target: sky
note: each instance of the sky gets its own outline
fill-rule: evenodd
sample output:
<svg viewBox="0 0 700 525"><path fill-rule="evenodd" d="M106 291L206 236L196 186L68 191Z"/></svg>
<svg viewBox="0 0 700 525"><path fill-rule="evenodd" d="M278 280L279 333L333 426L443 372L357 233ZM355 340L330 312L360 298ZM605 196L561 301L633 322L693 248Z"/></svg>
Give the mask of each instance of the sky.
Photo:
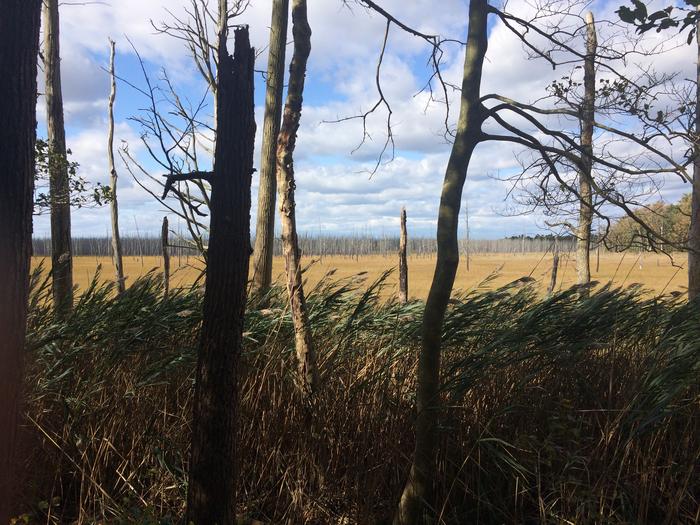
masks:
<svg viewBox="0 0 700 525"><path fill-rule="evenodd" d="M400 208L406 206L411 235L434 236L442 180L451 148L444 136L445 105L421 90L430 77L430 48L422 41L392 26L381 71L382 88L391 106L395 152L384 156L377 169L373 170L386 139L386 108L381 108L367 121L369 138L358 148L364 134L360 120L328 122L368 111L378 99L374 78L385 29L385 19L355 3L338 0L311 0L307 10L313 34L295 162L297 181L297 221L301 234L398 236ZM67 143L82 177L94 183L108 183L107 149L107 118L109 38L116 40L118 88L115 111L117 148L125 148L156 178L164 172L148 155L137 118L149 101L138 89L146 85L135 51L142 57L147 75L159 86L165 70L180 96L195 103L205 97L206 87L181 41L157 32L153 27L183 14L190 0L112 0L85 4L66 1L60 6L62 71ZM489 238L546 232L545 218L539 213L522 214L513 201L512 183L503 179L518 173L523 151L504 143L484 143L477 148L470 165L462 203L468 209L471 238ZM544 60L531 58L522 44L502 23L492 20L489 25L489 44L482 82L482 93L496 93L525 102L533 102L544 96L546 85L570 72L565 66L554 69ZM466 40L468 3L463 0L381 0L381 6L420 31L457 40ZM160 223L167 210L138 184L117 154L121 234L156 235L160 230ZM673 33L655 34L644 35L650 45L672 39L662 59L641 57L619 66L625 69L652 65L662 72L679 72L679 79L693 78L694 46L674 45ZM271 4L270 0L251 0L250 6L235 22L249 24L252 44L257 49L256 70L266 70ZM73 236L109 236L109 207L74 210L72 218ZM442 66L444 78L459 85L465 49L458 44L447 44ZM265 83L262 74L255 74L257 124L255 166L259 168ZM673 202L690 189L677 178L664 178L661 194L653 197ZM617 1L591 4L597 20L616 20ZM34 219L34 236L49 236L50 230L48 215ZM507 10L522 16L534 8L524 0L509 1ZM45 104L39 96L37 112L39 137L45 136ZM255 225L258 173L253 176L251 224ZM450 92L452 107L449 124L455 126L458 93ZM157 185L131 166L140 183L155 190ZM176 231L185 227L170 213L170 224ZM210 96L202 114L205 120L212 115ZM291 58L292 42L290 21L286 62ZM462 220L460 234L466 234Z"/></svg>

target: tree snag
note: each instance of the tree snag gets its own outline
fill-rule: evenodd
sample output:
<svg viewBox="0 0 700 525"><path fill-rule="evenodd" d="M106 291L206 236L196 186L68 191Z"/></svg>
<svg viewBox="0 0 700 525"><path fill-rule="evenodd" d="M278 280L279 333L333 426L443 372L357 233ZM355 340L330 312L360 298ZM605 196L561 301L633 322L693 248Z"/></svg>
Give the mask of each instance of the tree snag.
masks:
<svg viewBox="0 0 700 525"><path fill-rule="evenodd" d="M262 148L255 243L253 255L253 289L256 293L263 294L269 290L272 280L272 267L274 240L276 188L276 151L283 101L284 72L286 41L288 21L289 0L273 0L268 63L264 121L263 126Z"/></svg>
<svg viewBox="0 0 700 525"><path fill-rule="evenodd" d="M64 317L72 310L73 295L70 193L65 134L64 115L61 81L60 52L60 29L58 0L44 0L44 52L45 94L47 118L51 220L52 262L52 284L54 307L56 314L60 317Z"/></svg>
<svg viewBox="0 0 700 525"><path fill-rule="evenodd" d="M108 134L108 158L110 174L110 179L111 199L110 203L112 236L111 242L112 246L112 255L115 272L115 280L118 292L121 293L125 291L125 280L123 270L123 264L121 242L119 230L118 211L117 190L118 176L115 168L113 143L114 141L114 106L116 95L115 52L115 42L110 39L110 67L111 89L109 97L108 110L109 131Z"/></svg>
<svg viewBox="0 0 700 525"><path fill-rule="evenodd" d="M40 0L5 0L0 20L0 154L0 279L0 384L0 524L9 523L16 489L14 463L22 390L24 353L31 244L36 127L37 63L41 6Z"/></svg>
<svg viewBox="0 0 700 525"><path fill-rule="evenodd" d="M700 16L696 22L696 44L697 50L696 73L696 100L693 145L693 178L691 202L691 212L688 242L688 298L692 301L700 295L700 40L698 36L700 29Z"/></svg>
<svg viewBox="0 0 700 525"><path fill-rule="evenodd" d="M402 207L400 218L400 233L399 256L399 302L404 305L408 300L408 276L407 253L407 239L406 216L406 211L405 207Z"/></svg>
<svg viewBox="0 0 700 525"><path fill-rule="evenodd" d="M295 185L293 156L302 109L303 93L307 62L311 47L311 30L307 20L307 9L306 0L292 0L292 14L294 45L293 57L290 66L287 97L282 124L279 132L276 157L277 181L279 197L279 206L282 228L282 240L289 299L295 333L295 345L298 362L300 380L307 394L312 394L318 381L315 353L302 282L301 258L296 227L295 204Z"/></svg>
<svg viewBox="0 0 700 525"><path fill-rule="evenodd" d="M217 133L213 175L211 181L210 231L201 335L196 376L191 454L186 521L198 525L214 524L231 525L236 522L236 482L238 475L238 448L236 442L238 411L238 369L241 352L250 251L250 195L255 129L253 102L253 80L254 52L249 43L248 29L244 26L235 30L235 48L233 58L228 54L226 44L228 32L226 0L220 0L220 25L218 31Z"/></svg>
<svg viewBox="0 0 700 525"><path fill-rule="evenodd" d="M164 286L163 294L166 299L169 294L170 268L170 259L168 243L169 230L168 229L168 220L167 216L164 216L162 224L161 235L161 242L163 261L163 288Z"/></svg>

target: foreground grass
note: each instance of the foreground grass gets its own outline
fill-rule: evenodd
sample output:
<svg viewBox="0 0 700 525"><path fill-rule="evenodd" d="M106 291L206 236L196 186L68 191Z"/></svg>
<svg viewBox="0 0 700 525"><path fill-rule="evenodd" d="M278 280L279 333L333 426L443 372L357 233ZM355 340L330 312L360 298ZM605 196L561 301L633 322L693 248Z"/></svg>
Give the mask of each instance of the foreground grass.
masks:
<svg viewBox="0 0 700 525"><path fill-rule="evenodd" d="M443 373L445 407L441 423L436 492L436 523L696 523L700 522L700 310L671 297L649 299L638 290L603 287L584 300L574 288L545 299L523 282L493 290L490 283L453 299L445 323ZM94 279L65 323L55 323L48 306L48 281L34 274L28 346L29 357L23 481L18 511L35 523L176 523L184 511L190 415L201 298L198 289L181 289L163 301L158 276L151 274L140 279L114 301L110 286ZM299 397L295 388L292 326L283 292L275 288L267 298L252 298L247 320L245 358L241 377L240 476L241 515L271 523L384 523L391 517L411 460L415 367L423 303L416 301L404 306L380 298L387 274L371 284L326 275L309 294L311 317L320 354L321 389L310 406Z"/></svg>

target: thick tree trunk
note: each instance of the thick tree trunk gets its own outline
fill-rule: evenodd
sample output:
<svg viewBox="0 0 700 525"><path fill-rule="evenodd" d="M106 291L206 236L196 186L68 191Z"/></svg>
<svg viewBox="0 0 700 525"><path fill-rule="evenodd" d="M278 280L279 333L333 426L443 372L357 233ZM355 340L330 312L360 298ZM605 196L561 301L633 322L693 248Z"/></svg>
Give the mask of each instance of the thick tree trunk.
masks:
<svg viewBox="0 0 700 525"><path fill-rule="evenodd" d="M288 90L283 119L278 139L277 152L277 181L279 196L279 206L282 228L282 239L289 299L295 332L295 344L301 382L307 394L313 393L318 380L315 353L302 282L301 258L296 227L295 204L295 185L293 156L302 108L302 98L308 57L311 49L311 30L308 24L306 0L293 0L292 11L294 50L290 68Z"/></svg>
<svg viewBox="0 0 700 525"><path fill-rule="evenodd" d="M36 129L37 59L39 43L40 0L5 0L0 18L0 151L0 402L0 523L9 524L17 478L14 474L14 461L23 377L23 367L32 225L32 201Z"/></svg>
<svg viewBox="0 0 700 525"><path fill-rule="evenodd" d="M592 157L593 127L595 115L595 84L596 80L595 63L595 58L597 50L597 38L593 15L590 11L586 16L587 33L586 38L586 53L584 67L584 95L580 111L581 115L580 119L581 131L580 143L582 150L581 160L582 164L579 174L579 191L580 195L579 210L579 220L577 234L577 242L576 263L578 284L587 285L591 282L590 269L591 232L593 217L593 205L591 184L592 170Z"/></svg>
<svg viewBox="0 0 700 525"><path fill-rule="evenodd" d="M413 463L401 499L394 523L400 525L424 523L431 507L435 465L436 442L440 401L439 397L441 337L444 317L452 290L459 261L458 224L462 191L473 150L480 141L483 113L480 101L480 88L483 63L487 47L487 17L489 8L487 0L471 0L469 7L469 28L462 83L460 111L457 129L443 184L437 227L437 262L424 313L422 341L418 367L416 437Z"/></svg>
<svg viewBox="0 0 700 525"><path fill-rule="evenodd" d="M691 209L690 226L688 240L688 298L692 301L700 295L700 37L700 18L696 25L696 42L697 50L696 75L697 79L696 90L695 139L693 146L693 181L691 203Z"/></svg>
<svg viewBox="0 0 700 525"><path fill-rule="evenodd" d="M276 151L283 101L283 93L286 39L288 22L289 0L273 0L268 64L264 122L263 127L262 148L255 244L253 256L253 290L258 293L265 293L269 289L272 279L272 267L274 239L276 186Z"/></svg>
<svg viewBox="0 0 700 525"><path fill-rule="evenodd" d="M56 314L60 317L67 315L72 308L73 296L70 197L69 179L68 175L60 65L59 9L58 0L44 0L44 51L45 95L47 114L51 219L53 298Z"/></svg>
<svg viewBox="0 0 700 525"><path fill-rule="evenodd" d="M250 255L250 195L255 129L253 102L253 81L254 51L250 46L247 26L235 30L235 49L233 58L228 54L226 46L227 31L225 22L220 25L218 42L217 143L212 181L210 232L202 326L196 378L190 470L187 504L187 523L233 525L236 518L236 484L238 469L236 436L238 415L238 369L242 346L247 280ZM224 5L221 12L226 13L225 0L220 0Z"/></svg>
<svg viewBox="0 0 700 525"><path fill-rule="evenodd" d="M163 219L161 233L161 242L163 261L163 275L164 297L167 298L169 294L170 274L170 259L168 243L169 232L168 227L168 220L166 215Z"/></svg>
<svg viewBox="0 0 700 525"><path fill-rule="evenodd" d="M402 207L400 218L400 234L399 257L399 302L404 305L408 300L408 275L407 252L407 239L406 216L406 209Z"/></svg>
<svg viewBox="0 0 700 525"><path fill-rule="evenodd" d="M118 292L121 293L125 291L125 281L123 269L123 264L121 242L119 230L117 188L118 178L115 166L113 145L114 137L114 106L116 94L115 53L115 42L110 39L110 66L111 88L109 99L108 108L109 131L108 132L108 159L109 163L111 195L112 199L110 203L112 235L112 255L115 272L115 280Z"/></svg>

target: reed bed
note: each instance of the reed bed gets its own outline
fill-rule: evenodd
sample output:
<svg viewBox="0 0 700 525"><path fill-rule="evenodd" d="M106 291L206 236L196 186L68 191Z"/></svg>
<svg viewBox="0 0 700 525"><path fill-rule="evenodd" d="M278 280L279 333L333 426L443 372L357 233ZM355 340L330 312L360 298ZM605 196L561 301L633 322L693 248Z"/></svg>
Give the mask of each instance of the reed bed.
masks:
<svg viewBox="0 0 700 525"><path fill-rule="evenodd" d="M455 294L448 311L444 329L443 394L434 517L436 523L700 523L700 309L671 295L651 298L639 288L596 288L588 295L573 287L544 299L525 278L494 290L489 283ZM183 516L197 335L201 319L201 290L196 287L178 289L163 299L160 276L152 272L137 280L122 296L115 297L111 285L96 277L66 321L58 322L51 316L49 281L39 267L32 276L23 461L17 512L25 523L178 523ZM310 313L319 353L322 388L310 402L302 398L296 389L292 329L284 290L275 287L266 297L251 297L247 318L241 384L239 501L242 522L344 524L389 523L410 464L413 442L415 371L423 306L420 300L401 305L381 294L389 273L367 286L360 276L338 279L330 273L309 292Z"/></svg>

